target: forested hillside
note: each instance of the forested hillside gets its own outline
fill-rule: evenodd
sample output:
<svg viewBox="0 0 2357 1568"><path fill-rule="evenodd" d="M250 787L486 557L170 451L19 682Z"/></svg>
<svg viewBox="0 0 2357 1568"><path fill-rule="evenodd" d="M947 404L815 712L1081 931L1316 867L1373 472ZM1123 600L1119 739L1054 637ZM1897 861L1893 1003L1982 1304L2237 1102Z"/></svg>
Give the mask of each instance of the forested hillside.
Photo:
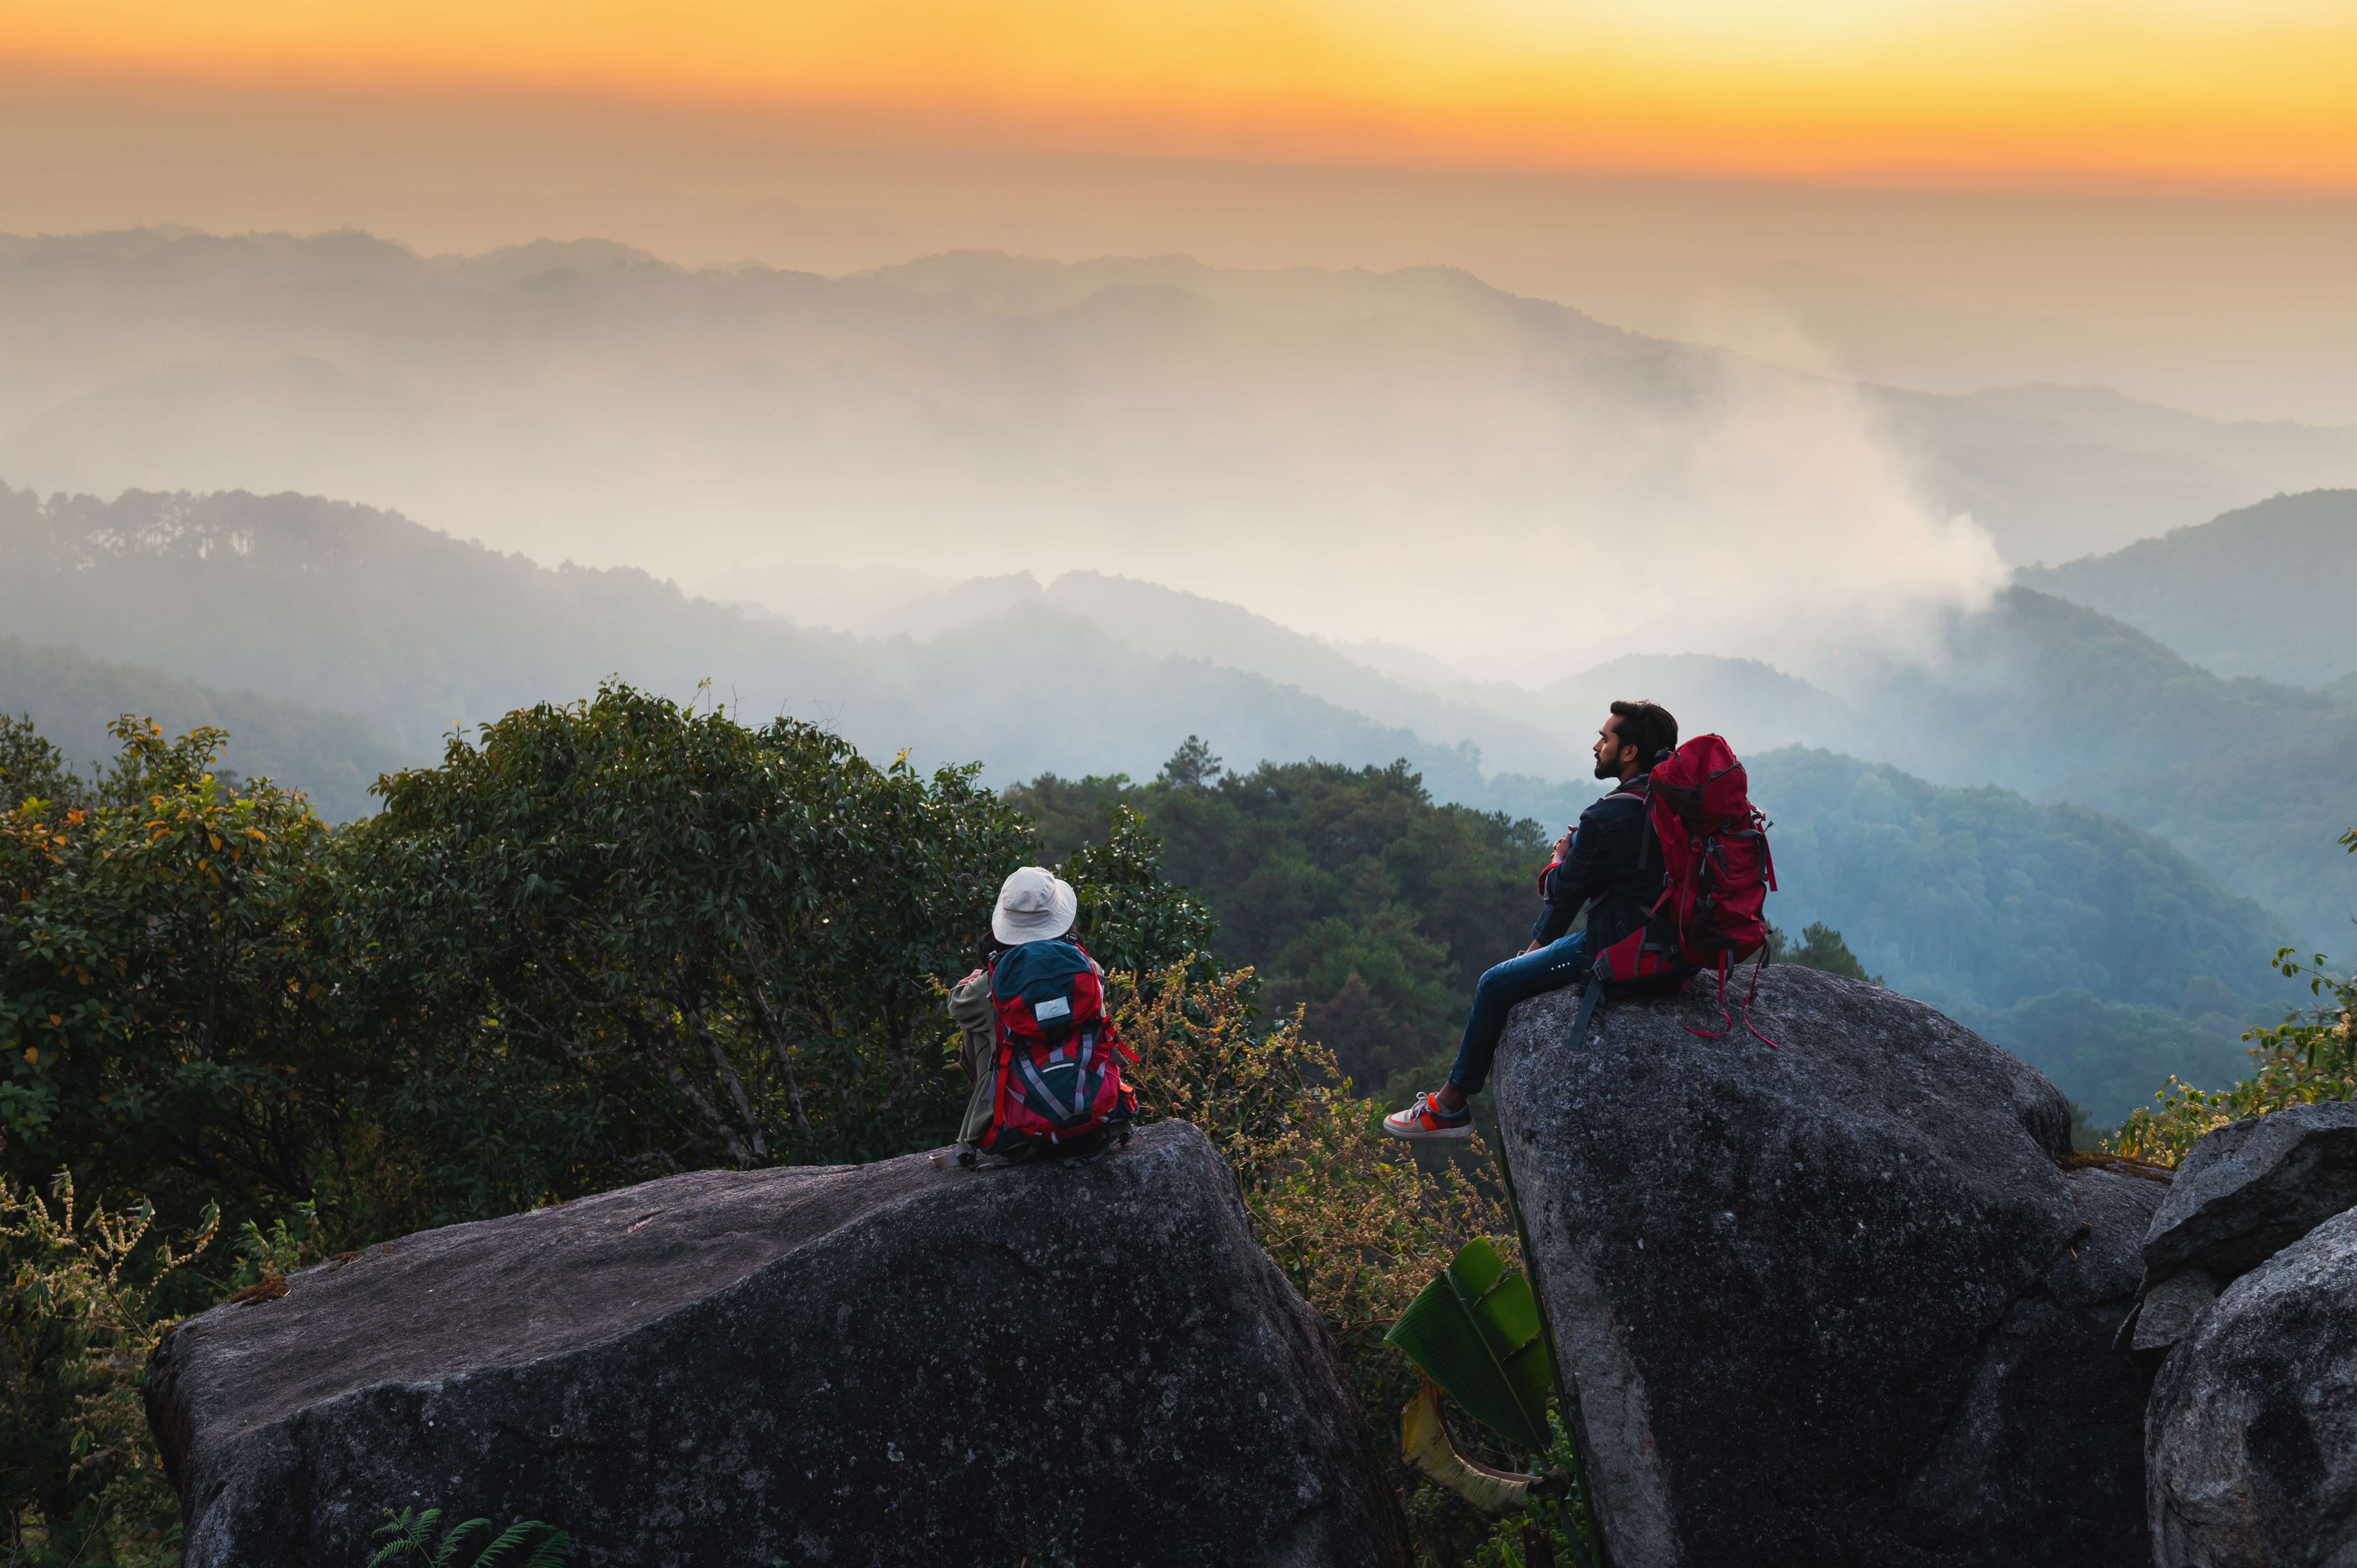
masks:
<svg viewBox="0 0 2357 1568"><path fill-rule="evenodd" d="M393 747L356 714L321 710L243 690L222 691L142 668L94 660L75 648L28 644L17 637L0 635L0 714L24 714L75 764L86 770L118 749L105 726L126 713L152 718L175 736L199 727L219 728L231 736L221 762L226 768L247 778L267 777L308 794L317 809L331 820L349 819L371 811L368 787L402 760Z"/></svg>
<svg viewBox="0 0 2357 1568"><path fill-rule="evenodd" d="M2357 865L2316 852L2346 827L2348 758L2357 752L2357 708L2339 695L2250 678L2224 679L2192 664L2141 631L2097 612L2023 587L2007 591L1986 615L1958 619L1942 661L1930 667L1878 662L1847 673L1840 689L1861 709L1881 716L1900 744L1889 759L1941 782L1999 782L2047 800L2075 802L2115 813L2173 843L2203 866L2280 914L2301 941L2341 954L2351 948L2348 912L2357 907Z"/></svg>
<svg viewBox="0 0 2357 1568"><path fill-rule="evenodd" d="M2000 788L1938 788L1892 768L1814 751L1785 750L1750 759L1755 799L1770 815L1781 890L1770 902L1774 919L1790 929L1818 920L1841 929L1861 962L1897 988L1927 1000L2036 1064L2104 1124L2115 1124L2172 1073L2204 1086L2228 1082L2244 1065L2244 1028L2277 1020L2299 997L2274 972L2272 953L2293 938L2276 917L2155 836L2084 806L2039 803ZM2331 861L2330 834L2308 847L2311 860Z"/></svg>
<svg viewBox="0 0 2357 1568"><path fill-rule="evenodd" d="M2108 553L2021 573L2024 584L2100 610L2151 635L2196 664L2223 676L2256 676L2288 685L2324 686L2357 670L2357 620L2347 610L2357 596L2357 489L2325 489L2273 498Z"/></svg>

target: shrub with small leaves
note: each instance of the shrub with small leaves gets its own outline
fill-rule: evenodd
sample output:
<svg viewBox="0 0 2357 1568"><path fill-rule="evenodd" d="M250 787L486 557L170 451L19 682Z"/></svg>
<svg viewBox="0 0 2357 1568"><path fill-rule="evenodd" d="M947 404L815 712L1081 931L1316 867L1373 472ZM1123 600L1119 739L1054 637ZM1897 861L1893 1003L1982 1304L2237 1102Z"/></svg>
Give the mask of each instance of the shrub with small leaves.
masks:
<svg viewBox="0 0 2357 1568"><path fill-rule="evenodd" d="M2204 1133L2222 1124L2299 1104L2357 1099L2357 977L2330 973L2326 954L2315 953L2303 960L2288 946L2276 952L2276 967L2286 978L2306 979L2316 1005L2289 1015L2282 1024L2245 1032L2255 1069L2250 1076L2220 1090L2201 1090L2173 1077L2156 1095L2157 1108L2132 1111L2104 1147L2110 1152L2163 1165L2175 1166ZM2339 841L2347 852L2357 853L2357 829L2351 829Z"/></svg>
<svg viewBox="0 0 2357 1568"><path fill-rule="evenodd" d="M1399 1145L1374 1131L1380 1107L1354 1097L1328 1049L1304 1035L1298 1011L1268 1023L1254 1010L1257 979L1248 968L1197 982L1179 970L1167 971L1122 1006L1116 1022L1140 1059L1132 1075L1146 1115L1188 1119L1202 1129L1237 1173L1259 1243L1327 1322L1382 1451L1396 1445L1397 1412L1421 1383L1421 1373L1383 1340L1394 1319L1467 1240L1480 1235L1510 1259L1520 1256L1501 1199L1480 1190L1454 1164L1426 1171Z"/></svg>
<svg viewBox="0 0 2357 1568"><path fill-rule="evenodd" d="M158 1294L215 1239L217 1214L181 1242L145 1246L156 1218L145 1203L126 1211L79 1208L70 1173L58 1175L48 1200L0 1182L0 1245L6 1267L5 1300L0 1300L0 1368L11 1431L0 1442L0 1453L13 1452L5 1499L8 1541L27 1563L167 1564L178 1561L178 1508L147 1425L140 1394L149 1359L170 1322L158 1309Z"/></svg>

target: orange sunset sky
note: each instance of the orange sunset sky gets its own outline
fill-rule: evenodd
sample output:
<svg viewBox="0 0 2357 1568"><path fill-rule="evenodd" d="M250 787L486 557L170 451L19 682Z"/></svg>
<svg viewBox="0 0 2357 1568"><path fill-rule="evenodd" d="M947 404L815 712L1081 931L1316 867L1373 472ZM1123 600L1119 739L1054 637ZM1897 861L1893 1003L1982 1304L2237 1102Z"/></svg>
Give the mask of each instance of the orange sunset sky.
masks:
<svg viewBox="0 0 2357 1568"><path fill-rule="evenodd" d="M809 134L890 142L1273 159L1805 178L1900 177L1939 184L2124 181L2343 191L2357 182L2357 6L2298 0L2143 0L2138 5L2016 0L1655 0L1638 5L1499 0L805 0L796 3L490 0L8 0L0 5L0 73L17 102L83 91L186 94L226 115L276 98L354 95L513 103L545 97L793 123Z"/></svg>

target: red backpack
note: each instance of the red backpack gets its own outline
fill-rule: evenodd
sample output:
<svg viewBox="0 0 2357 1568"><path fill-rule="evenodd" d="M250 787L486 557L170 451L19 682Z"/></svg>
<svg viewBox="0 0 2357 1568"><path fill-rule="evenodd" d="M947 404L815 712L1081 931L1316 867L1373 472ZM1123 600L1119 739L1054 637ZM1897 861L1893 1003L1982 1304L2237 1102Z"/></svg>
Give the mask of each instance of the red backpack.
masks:
<svg viewBox="0 0 2357 1568"><path fill-rule="evenodd" d="M1012 1159L1045 1153L1089 1154L1103 1146L1108 1131L1125 1128L1138 1112L1136 1097L1121 1078L1121 1061L1137 1059L1117 1036L1104 1008L1103 980L1085 950L1075 941L1059 939L1020 944L1003 950L991 965L991 988L998 1041L991 1126L978 1143L982 1153Z"/></svg>
<svg viewBox="0 0 2357 1568"><path fill-rule="evenodd" d="M1721 1001L1730 968L1757 955L1764 967L1768 931L1761 917L1765 895L1776 887L1764 817L1749 801L1746 770L1721 736L1707 734L1689 741L1652 769L1647 783L1648 818L1640 857L1658 850L1664 866L1664 887L1641 926L1596 956L1590 996L1584 1002L1574 1038L1581 1037L1599 991L1681 990L1697 971L1717 971ZM1746 995L1744 1026L1772 1047L1774 1044L1749 1024Z"/></svg>

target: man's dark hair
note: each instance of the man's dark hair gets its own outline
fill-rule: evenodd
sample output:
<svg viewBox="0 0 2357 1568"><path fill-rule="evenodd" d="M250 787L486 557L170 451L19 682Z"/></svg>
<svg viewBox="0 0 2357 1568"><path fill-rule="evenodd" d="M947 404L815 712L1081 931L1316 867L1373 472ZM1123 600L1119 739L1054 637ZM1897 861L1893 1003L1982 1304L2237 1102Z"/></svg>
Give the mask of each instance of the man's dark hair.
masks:
<svg viewBox="0 0 2357 1568"><path fill-rule="evenodd" d="M1648 700L1613 701L1609 711L1620 721L1614 733L1622 743L1637 746L1641 766L1650 768L1663 754L1677 747L1679 730L1677 721L1666 709Z"/></svg>

